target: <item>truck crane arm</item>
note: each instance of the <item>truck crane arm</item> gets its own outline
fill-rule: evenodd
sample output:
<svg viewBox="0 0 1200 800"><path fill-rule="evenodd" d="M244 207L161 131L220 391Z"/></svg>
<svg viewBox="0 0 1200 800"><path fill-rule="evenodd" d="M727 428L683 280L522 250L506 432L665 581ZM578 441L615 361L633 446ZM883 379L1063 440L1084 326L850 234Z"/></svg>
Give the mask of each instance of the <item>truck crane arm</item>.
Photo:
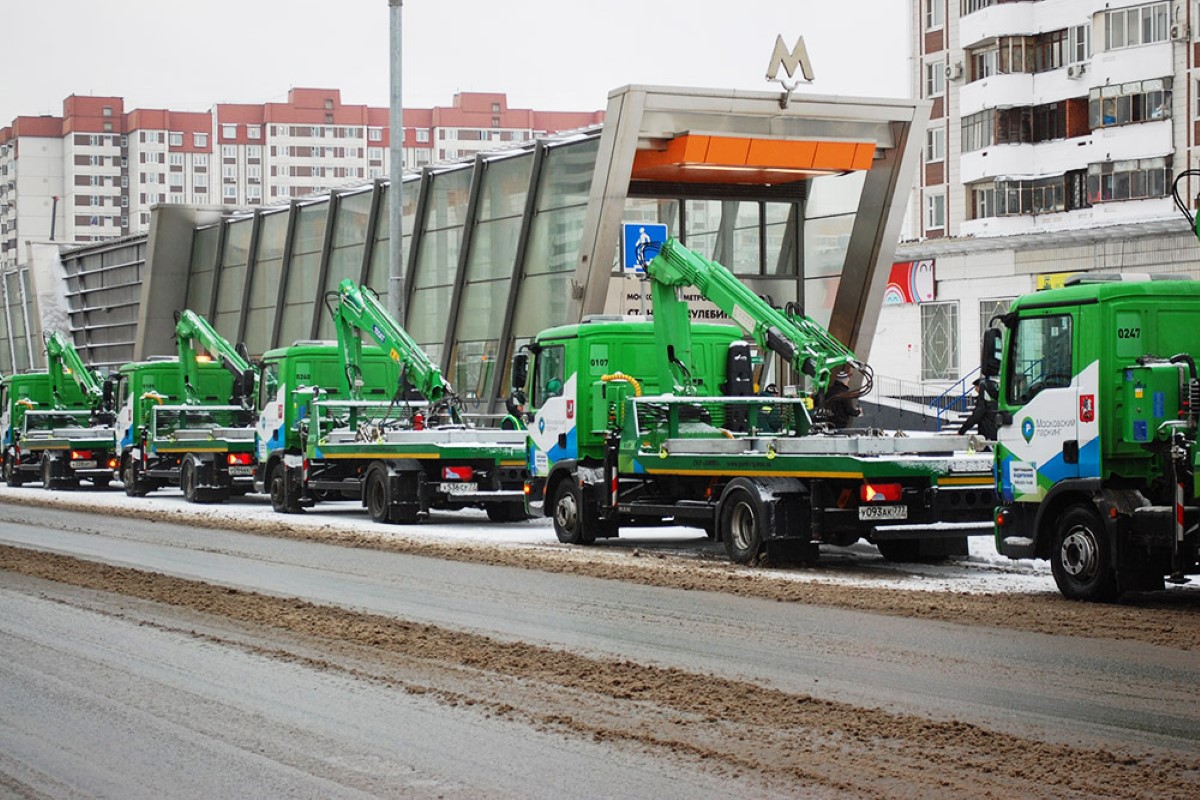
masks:
<svg viewBox="0 0 1200 800"><path fill-rule="evenodd" d="M326 304L334 320L341 356L346 367L343 387L351 400L362 400L362 333L368 333L401 368L398 394L408 383L432 406L444 405L450 410L452 418L458 421L458 397L438 367L387 310L368 286L359 287L351 278L340 281L337 291L326 294Z"/></svg>
<svg viewBox="0 0 1200 800"><path fill-rule="evenodd" d="M72 342L58 330L45 335L47 359L47 368L50 378L53 408L65 409L67 405L64 395L67 375L78 385L93 412L113 412L111 392L106 393L100 380L83 362Z"/></svg>
<svg viewBox="0 0 1200 800"><path fill-rule="evenodd" d="M215 358L235 377L231 404L249 408L253 406L257 371L251 363L243 346L233 346L224 338L201 316L189 310L175 312L176 326L175 333L180 366L184 376L185 402L192 404L198 403L199 364L202 360ZM204 354L199 353L197 345L203 348Z"/></svg>
<svg viewBox="0 0 1200 800"><path fill-rule="evenodd" d="M861 396L870 390L872 379L870 367L861 361L826 329L802 313L780 311L751 291L726 268L693 252L674 239L669 239L646 269L650 278L655 322L661 341L666 342L666 370L678 392L691 393L687 366L690 362L690 321L686 302L680 298L681 289L691 287L727 315L762 348L777 353L797 371L812 378L814 392L826 392L835 373L845 367L861 373L864 382L851 396Z"/></svg>

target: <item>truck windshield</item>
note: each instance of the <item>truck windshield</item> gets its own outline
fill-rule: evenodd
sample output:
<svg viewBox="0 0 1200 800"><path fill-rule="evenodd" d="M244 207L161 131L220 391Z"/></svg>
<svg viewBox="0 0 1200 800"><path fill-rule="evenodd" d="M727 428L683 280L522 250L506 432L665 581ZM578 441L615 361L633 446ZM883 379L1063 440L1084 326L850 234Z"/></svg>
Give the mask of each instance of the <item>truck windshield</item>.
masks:
<svg viewBox="0 0 1200 800"><path fill-rule="evenodd" d="M1021 319L1015 329L1008 362L1006 399L1010 405L1024 405L1044 389L1069 387L1072 380L1072 329L1070 316L1065 314Z"/></svg>

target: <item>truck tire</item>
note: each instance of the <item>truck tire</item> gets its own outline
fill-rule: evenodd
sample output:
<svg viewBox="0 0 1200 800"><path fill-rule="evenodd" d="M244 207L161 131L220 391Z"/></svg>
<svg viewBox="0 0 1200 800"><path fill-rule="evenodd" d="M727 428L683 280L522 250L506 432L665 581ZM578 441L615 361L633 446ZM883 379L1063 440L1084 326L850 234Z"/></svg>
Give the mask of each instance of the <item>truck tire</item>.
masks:
<svg viewBox="0 0 1200 800"><path fill-rule="evenodd" d="M123 460L121 474L125 493L131 497L145 497L151 490L146 481L140 478L138 465L135 459L131 456Z"/></svg>
<svg viewBox="0 0 1200 800"><path fill-rule="evenodd" d="M5 458L4 467L4 477L8 486L14 488L21 487L24 482L24 477L18 468L15 454L10 451Z"/></svg>
<svg viewBox="0 0 1200 800"><path fill-rule="evenodd" d="M735 478L723 495L718 513L718 532L725 544L727 554L733 563L748 564L758 562L765 552L767 510L758 492L750 482Z"/></svg>
<svg viewBox="0 0 1200 800"><path fill-rule="evenodd" d="M1114 567L1114 556L1109 538L1101 519L1094 509L1086 505L1076 505L1068 508L1058 519L1055 531L1055 545L1051 557L1052 572L1060 592L1067 598L1088 601L1105 602L1115 600L1120 594Z"/></svg>
<svg viewBox="0 0 1200 800"><path fill-rule="evenodd" d="M268 490L273 509L278 513L300 513L301 509L295 488L290 484L287 467L282 461L277 461L271 468Z"/></svg>
<svg viewBox="0 0 1200 800"><path fill-rule="evenodd" d="M200 477L202 464L193 456L189 454L182 460L180 475L180 487L187 502L198 504L220 502L226 500L226 495L219 490L200 486Z"/></svg>
<svg viewBox="0 0 1200 800"><path fill-rule="evenodd" d="M903 539L901 540L886 540L875 542L877 548L884 559L890 562L918 562L930 559L923 559L921 555L921 549L919 540L911 539Z"/></svg>
<svg viewBox="0 0 1200 800"><path fill-rule="evenodd" d="M380 470L371 470L366 477L363 490L364 503L372 520L379 523L391 523L390 504L386 473Z"/></svg>
<svg viewBox="0 0 1200 800"><path fill-rule="evenodd" d="M490 521L500 523L522 521L528 519L524 503L520 501L511 502L489 503L486 507L486 512Z"/></svg>
<svg viewBox="0 0 1200 800"><path fill-rule="evenodd" d="M595 543L595 532L589 530L585 523L585 516L583 512L581 490L573 478L569 477L559 481L555 486L552 503L553 520L555 532L559 541L565 544L576 544L589 545Z"/></svg>

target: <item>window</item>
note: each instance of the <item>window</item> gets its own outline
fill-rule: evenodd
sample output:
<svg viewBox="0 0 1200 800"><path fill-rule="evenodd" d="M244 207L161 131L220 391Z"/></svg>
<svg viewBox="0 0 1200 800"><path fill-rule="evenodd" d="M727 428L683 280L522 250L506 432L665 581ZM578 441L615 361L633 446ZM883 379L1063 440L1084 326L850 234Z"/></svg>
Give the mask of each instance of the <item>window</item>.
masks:
<svg viewBox="0 0 1200 800"><path fill-rule="evenodd" d="M1168 157L1103 162L1089 165L1087 169L1087 198L1090 203L1140 199L1167 196L1171 180L1171 169Z"/></svg>
<svg viewBox="0 0 1200 800"><path fill-rule="evenodd" d="M922 380L956 380L959 376L958 331L958 302L953 302L921 303L922 369Z"/></svg>
<svg viewBox="0 0 1200 800"><path fill-rule="evenodd" d="M247 186L247 197L250 199L257 199L261 198L261 191L262 187L258 184Z"/></svg>
<svg viewBox="0 0 1200 800"><path fill-rule="evenodd" d="M1170 2L1161 2L1134 8L1126 8L1105 12L1105 50L1111 50L1157 42L1168 41L1170 34Z"/></svg>
<svg viewBox="0 0 1200 800"><path fill-rule="evenodd" d="M208 155L204 153L193 155L193 162L196 167L207 167L208 163Z"/></svg>
<svg viewBox="0 0 1200 800"><path fill-rule="evenodd" d="M262 150L262 145L249 145L246 149L247 158L253 159L257 159L261 158Z"/></svg>
<svg viewBox="0 0 1200 800"><path fill-rule="evenodd" d="M972 219L982 219L996 216L996 189L994 185L972 189Z"/></svg>
<svg viewBox="0 0 1200 800"><path fill-rule="evenodd" d="M225 185L223 188L223 197L226 199L236 199L237 193L237 189L236 185Z"/></svg>
<svg viewBox="0 0 1200 800"><path fill-rule="evenodd" d="M416 141L420 143L427 143L430 141L429 132L427 129L418 129L416 132Z"/></svg>
<svg viewBox="0 0 1200 800"><path fill-rule="evenodd" d="M247 177L251 179L257 179L261 178L261 165L254 164L254 165L247 165Z"/></svg>
<svg viewBox="0 0 1200 800"><path fill-rule="evenodd" d="M382 129L378 128L368 128L368 140L373 142L377 142L382 141Z"/></svg>
<svg viewBox="0 0 1200 800"><path fill-rule="evenodd" d="M105 117L109 117L113 116L113 108L110 106L103 106L102 111L102 115Z"/></svg>
<svg viewBox="0 0 1200 800"><path fill-rule="evenodd" d="M971 81L978 81L999 73L999 50L988 50L971 54Z"/></svg>
<svg viewBox="0 0 1200 800"><path fill-rule="evenodd" d="M536 408L544 405L546 400L562 394L564 383L564 367L565 359L563 346L553 346L542 349L536 356L536 361L533 391L533 402Z"/></svg>
<svg viewBox="0 0 1200 800"><path fill-rule="evenodd" d="M926 97L933 97L942 95L944 93L945 79L945 63L941 61L925 64L925 85Z"/></svg>
<svg viewBox="0 0 1200 800"><path fill-rule="evenodd" d="M169 132L169 145L173 147L181 147L183 144L183 132Z"/></svg>
<svg viewBox="0 0 1200 800"><path fill-rule="evenodd" d="M221 149L222 157L227 159L232 158L236 158L237 154L237 149L236 145L223 145Z"/></svg>
<svg viewBox="0 0 1200 800"><path fill-rule="evenodd" d="M926 155L926 162L930 162L943 161L945 154L945 128L939 125L927 130Z"/></svg>
<svg viewBox="0 0 1200 800"><path fill-rule="evenodd" d="M169 153L169 166L183 166L184 159L182 153Z"/></svg>
<svg viewBox="0 0 1200 800"><path fill-rule="evenodd" d="M207 174L196 174L193 181L195 189L207 188Z"/></svg>
<svg viewBox="0 0 1200 800"><path fill-rule="evenodd" d="M931 194L926 195L925 212L926 230L943 229L945 226L945 195L941 193Z"/></svg>
<svg viewBox="0 0 1200 800"><path fill-rule="evenodd" d="M1163 78L1095 87L1089 93L1089 123L1093 129L1169 118L1172 95L1172 79Z"/></svg>
<svg viewBox="0 0 1200 800"><path fill-rule="evenodd" d="M1091 56L1090 27L1089 23L1072 27L1068 31L1068 43L1069 59L1071 63L1078 63L1088 60Z"/></svg>
<svg viewBox="0 0 1200 800"><path fill-rule="evenodd" d="M222 124L222 138L227 139L235 139L237 135L237 128L236 124Z"/></svg>
<svg viewBox="0 0 1200 800"><path fill-rule="evenodd" d="M253 140L257 140L261 139L261 125L247 125L247 138Z"/></svg>
<svg viewBox="0 0 1200 800"><path fill-rule="evenodd" d="M224 165L222 171L223 177L226 179L236 179L237 173L236 165Z"/></svg>
<svg viewBox="0 0 1200 800"><path fill-rule="evenodd" d="M1001 323L998 317L1006 314L1015 298L982 299L979 304L980 316L980 328L981 333L991 328L1001 328Z"/></svg>
<svg viewBox="0 0 1200 800"><path fill-rule="evenodd" d="M962 152L967 153L990 146L994 143L994 133L995 111L991 110L986 110L963 117L961 125L962 135Z"/></svg>
<svg viewBox="0 0 1200 800"><path fill-rule="evenodd" d="M943 27L944 23L945 4L945 0L925 0L925 30L932 30Z"/></svg>
<svg viewBox="0 0 1200 800"><path fill-rule="evenodd" d="M208 138L207 134L201 133L193 133L193 143L196 148L206 148L208 145Z"/></svg>
<svg viewBox="0 0 1200 800"><path fill-rule="evenodd" d="M1012 335L1006 380L1007 399L1010 404L1023 405L1031 400L1044 389L1069 387L1072 379L1072 331L1071 316L1063 314L1021 319Z"/></svg>

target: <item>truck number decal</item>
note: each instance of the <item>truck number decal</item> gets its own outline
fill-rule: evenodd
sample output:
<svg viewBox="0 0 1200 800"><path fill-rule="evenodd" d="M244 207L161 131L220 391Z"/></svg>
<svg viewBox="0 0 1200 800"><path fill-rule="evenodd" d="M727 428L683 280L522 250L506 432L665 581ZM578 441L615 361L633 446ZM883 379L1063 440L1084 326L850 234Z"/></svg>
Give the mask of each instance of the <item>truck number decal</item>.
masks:
<svg viewBox="0 0 1200 800"><path fill-rule="evenodd" d="M1140 339L1140 327L1125 327L1123 328L1117 328L1117 339Z"/></svg>

